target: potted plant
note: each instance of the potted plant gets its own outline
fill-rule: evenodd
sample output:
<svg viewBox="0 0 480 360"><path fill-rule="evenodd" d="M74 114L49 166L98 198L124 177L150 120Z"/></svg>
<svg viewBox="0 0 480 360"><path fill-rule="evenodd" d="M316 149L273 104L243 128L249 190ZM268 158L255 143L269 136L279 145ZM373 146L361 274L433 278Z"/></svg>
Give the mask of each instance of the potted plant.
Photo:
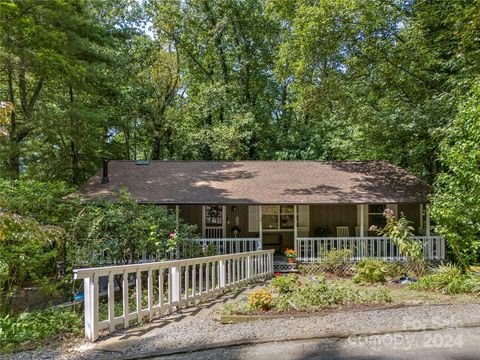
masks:
<svg viewBox="0 0 480 360"><path fill-rule="evenodd" d="M288 258L287 259L288 263L294 263L296 262L297 254L295 250L293 249L285 248L284 252L284 256Z"/></svg>

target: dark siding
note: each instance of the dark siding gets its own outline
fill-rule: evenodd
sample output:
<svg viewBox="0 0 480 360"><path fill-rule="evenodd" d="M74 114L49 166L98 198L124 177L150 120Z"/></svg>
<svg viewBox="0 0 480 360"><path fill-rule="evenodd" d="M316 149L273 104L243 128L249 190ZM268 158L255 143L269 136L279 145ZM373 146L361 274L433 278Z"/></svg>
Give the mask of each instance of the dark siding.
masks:
<svg viewBox="0 0 480 360"><path fill-rule="evenodd" d="M355 226L357 226L357 205L310 205L310 236L315 236L315 230L320 227L328 227L333 235L330 236L336 236L336 226L349 226L349 236L355 236Z"/></svg>
<svg viewBox="0 0 480 360"><path fill-rule="evenodd" d="M349 230L350 236L355 236L355 228L357 225L357 205L310 205L310 236L315 236L315 229L326 226L332 231L332 236L336 236L336 226L348 226ZM238 215L240 233L238 237L242 238L249 237L258 237L258 232L254 233L248 232L248 205L226 205L226 212L227 221L226 228L226 237L233 237L232 231L235 226L235 219ZM202 205L180 205L180 216L186 223L190 224L197 225L199 234L202 233ZM398 204L398 212L405 215L417 232L419 225L419 203L415 204ZM264 231L264 233L280 233L282 236L282 243L287 247L293 247L293 232L272 232ZM175 211L175 206L168 205L168 209Z"/></svg>
<svg viewBox="0 0 480 360"><path fill-rule="evenodd" d="M418 233L418 229L420 225L419 222L421 221L419 220L420 214L420 204L413 204L411 203L407 204L403 203L405 204L398 204L398 210L399 214L403 213L407 219L408 220L412 222L411 226L415 228L415 233Z"/></svg>
<svg viewBox="0 0 480 360"><path fill-rule="evenodd" d="M182 218L185 223L193 225L197 225L197 231L201 236L202 232L202 206L200 205L181 205L179 206L180 214L180 218Z"/></svg>

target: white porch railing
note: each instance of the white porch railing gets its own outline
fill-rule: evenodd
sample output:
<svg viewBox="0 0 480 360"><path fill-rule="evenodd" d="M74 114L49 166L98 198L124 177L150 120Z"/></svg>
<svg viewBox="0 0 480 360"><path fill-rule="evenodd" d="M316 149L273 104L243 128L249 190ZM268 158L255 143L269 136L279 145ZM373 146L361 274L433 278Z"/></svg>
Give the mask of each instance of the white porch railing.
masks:
<svg viewBox="0 0 480 360"><path fill-rule="evenodd" d="M393 241L389 238L383 237L325 237L323 238L306 237L302 238L297 238L297 243L298 261L305 262L321 261L321 257L324 252L335 249L352 249L351 261L358 261L365 258L373 258L382 259L387 261L404 260L405 258L400 255L398 247L394 245ZM424 258L428 260L443 260L445 257L445 241L443 236L417 236L416 239L423 243Z"/></svg>
<svg viewBox="0 0 480 360"><path fill-rule="evenodd" d="M196 239L195 241L204 246L214 246L217 254L229 254L245 252L257 251L262 249L262 242L261 238L223 238L219 239Z"/></svg>
<svg viewBox="0 0 480 360"><path fill-rule="evenodd" d="M273 250L260 251L171 261L80 269L74 270L74 279L84 279L85 325L85 337L92 342L98 339L99 331L106 329L113 332L118 324L128 328L131 321L141 322L145 316L151 320L156 312L161 316L179 307L194 304L197 300L214 296L227 289L243 284L248 281L273 275ZM99 308L101 299L99 285L99 280L102 276L108 279L108 286L106 294L107 315L105 319L100 319ZM117 302L117 313L116 315L115 298L122 301ZM136 295L133 302L129 294Z"/></svg>
<svg viewBox="0 0 480 360"><path fill-rule="evenodd" d="M205 227L205 237L211 239L219 239L223 237L223 227Z"/></svg>

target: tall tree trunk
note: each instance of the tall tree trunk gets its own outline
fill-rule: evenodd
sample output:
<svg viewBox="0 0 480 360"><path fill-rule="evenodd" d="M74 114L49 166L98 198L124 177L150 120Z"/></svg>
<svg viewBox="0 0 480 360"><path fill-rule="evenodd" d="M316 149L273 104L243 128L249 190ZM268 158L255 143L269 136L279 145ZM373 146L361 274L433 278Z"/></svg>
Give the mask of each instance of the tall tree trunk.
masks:
<svg viewBox="0 0 480 360"><path fill-rule="evenodd" d="M14 108L10 115L10 127L8 137L8 156L6 161L7 175L12 178L19 178L20 158L19 145L16 140L17 136L17 126L15 109ZM11 62L9 61L7 65L8 98L8 101L13 104L15 104L15 98L13 82L13 67Z"/></svg>
<svg viewBox="0 0 480 360"><path fill-rule="evenodd" d="M72 175L72 182L77 185L81 183L81 179L80 162L80 158L76 140L78 133L78 123L75 112L74 107L74 94L72 85L69 85L70 113L69 111L71 133L70 142L70 151Z"/></svg>

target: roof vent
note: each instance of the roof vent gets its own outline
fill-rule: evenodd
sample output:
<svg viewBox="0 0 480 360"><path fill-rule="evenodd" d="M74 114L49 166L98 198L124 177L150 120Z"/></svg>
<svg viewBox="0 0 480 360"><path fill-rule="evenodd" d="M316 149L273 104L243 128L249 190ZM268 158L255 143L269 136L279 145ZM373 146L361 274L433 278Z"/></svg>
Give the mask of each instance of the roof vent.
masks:
<svg viewBox="0 0 480 360"><path fill-rule="evenodd" d="M142 165L144 166L149 164L149 160L136 160L135 163L137 165Z"/></svg>

